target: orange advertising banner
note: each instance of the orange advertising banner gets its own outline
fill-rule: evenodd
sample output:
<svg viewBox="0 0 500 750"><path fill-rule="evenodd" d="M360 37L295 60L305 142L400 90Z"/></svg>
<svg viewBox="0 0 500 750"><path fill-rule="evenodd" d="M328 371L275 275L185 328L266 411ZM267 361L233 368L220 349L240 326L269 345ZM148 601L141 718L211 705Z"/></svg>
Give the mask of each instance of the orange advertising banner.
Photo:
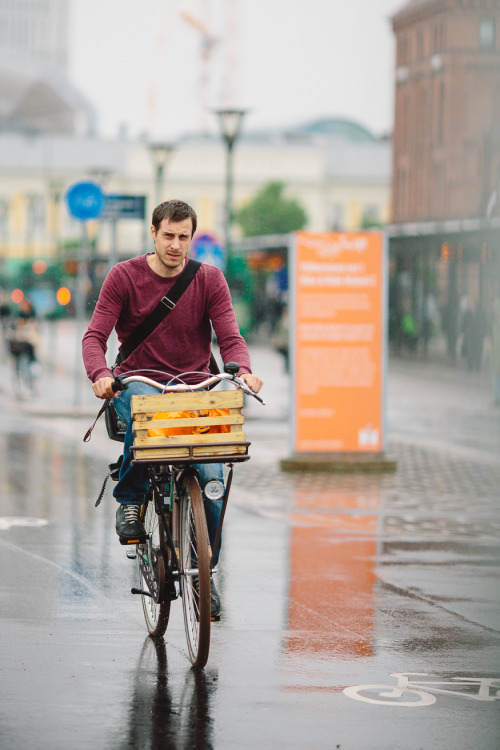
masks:
<svg viewBox="0 0 500 750"><path fill-rule="evenodd" d="M317 234L296 232L292 266L292 317L291 336L293 372L294 453L381 453L383 448L383 390L385 333L384 328L384 235L378 232L325 233Z"/></svg>

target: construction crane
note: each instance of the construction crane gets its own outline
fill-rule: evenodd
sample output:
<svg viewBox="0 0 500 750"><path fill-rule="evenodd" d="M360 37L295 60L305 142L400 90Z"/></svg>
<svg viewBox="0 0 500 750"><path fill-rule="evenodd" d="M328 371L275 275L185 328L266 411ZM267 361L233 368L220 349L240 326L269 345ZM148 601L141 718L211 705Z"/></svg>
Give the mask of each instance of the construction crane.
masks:
<svg viewBox="0 0 500 750"><path fill-rule="evenodd" d="M156 124L158 113L158 103L159 99L158 84L164 68L167 57L169 38L169 31L172 25L171 21L172 11L169 4L165 2L161 11L160 21L157 25L157 32L154 43L153 53L151 59L151 67L148 79L149 84L146 93L144 124L144 131L147 136L151 137Z"/></svg>
<svg viewBox="0 0 500 750"><path fill-rule="evenodd" d="M201 37L200 60L200 129L202 133L208 132L209 96L210 80L212 52L218 40L210 32L205 22L193 15L189 9L181 9L180 13L184 21L199 33Z"/></svg>

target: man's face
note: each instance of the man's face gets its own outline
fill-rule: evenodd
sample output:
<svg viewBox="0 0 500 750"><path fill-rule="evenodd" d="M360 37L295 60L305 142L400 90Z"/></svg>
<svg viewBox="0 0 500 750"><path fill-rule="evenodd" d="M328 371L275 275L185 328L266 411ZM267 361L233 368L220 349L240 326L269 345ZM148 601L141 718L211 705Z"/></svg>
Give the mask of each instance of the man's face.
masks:
<svg viewBox="0 0 500 750"><path fill-rule="evenodd" d="M189 249L192 236L192 219L188 218L179 222L173 222L165 218L161 223L157 231L152 225L151 232L154 243L157 262L165 275L174 275L182 269Z"/></svg>

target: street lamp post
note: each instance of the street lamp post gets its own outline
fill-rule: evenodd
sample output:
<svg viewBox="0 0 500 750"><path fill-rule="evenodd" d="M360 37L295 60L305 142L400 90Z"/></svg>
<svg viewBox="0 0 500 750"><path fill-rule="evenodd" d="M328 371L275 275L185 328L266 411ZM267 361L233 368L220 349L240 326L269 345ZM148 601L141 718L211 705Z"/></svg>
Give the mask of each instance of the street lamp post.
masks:
<svg viewBox="0 0 500 750"><path fill-rule="evenodd" d="M54 178L49 180L48 184L49 198L49 226L51 247L54 258L58 261L61 259L60 226L60 207L64 183L60 180Z"/></svg>
<svg viewBox="0 0 500 750"><path fill-rule="evenodd" d="M242 119L245 114L245 110L231 109L215 110L218 116L222 134L225 142L227 151L226 158L226 185L225 208L225 240L226 262L229 261L231 250L231 233L233 217L232 197L233 185L233 153L234 145L240 133Z"/></svg>
<svg viewBox="0 0 500 750"><path fill-rule="evenodd" d="M159 205L162 201L162 194L165 168L168 160L175 148L174 144L166 142L156 142L148 144L148 149L151 155L155 171L155 206Z"/></svg>

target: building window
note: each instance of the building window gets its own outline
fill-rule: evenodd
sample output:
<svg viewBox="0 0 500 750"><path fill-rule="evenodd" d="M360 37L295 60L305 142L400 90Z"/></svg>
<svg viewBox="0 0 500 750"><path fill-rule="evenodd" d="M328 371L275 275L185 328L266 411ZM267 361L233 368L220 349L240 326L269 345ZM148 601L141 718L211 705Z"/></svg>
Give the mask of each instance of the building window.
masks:
<svg viewBox="0 0 500 750"><path fill-rule="evenodd" d="M2 198L0 201L0 240L3 242L7 241L8 233L9 206L8 200Z"/></svg>
<svg viewBox="0 0 500 750"><path fill-rule="evenodd" d="M417 59L419 60L423 58L424 56L424 34L422 29L418 29L417 32L417 36L416 40L417 44Z"/></svg>
<svg viewBox="0 0 500 750"><path fill-rule="evenodd" d="M399 37L397 44L397 59L398 65L405 65L409 62L408 45L408 41L407 37Z"/></svg>
<svg viewBox="0 0 500 750"><path fill-rule="evenodd" d="M479 28L479 45L482 50L491 50L495 49L495 20L490 18L480 19Z"/></svg>
<svg viewBox="0 0 500 750"><path fill-rule="evenodd" d="M328 217L327 215L328 229L330 231L341 231L344 227L344 208L342 204L336 203L334 204L330 204L328 208Z"/></svg>
<svg viewBox="0 0 500 750"><path fill-rule="evenodd" d="M408 204L407 195L407 177L405 168L401 167L397 171L396 195L396 199L395 203L397 207L395 220L404 221L407 219L407 208Z"/></svg>
<svg viewBox="0 0 500 750"><path fill-rule="evenodd" d="M437 125L436 142L438 145L442 145L444 140L444 131L445 109L445 87L442 82L439 87L439 92L437 106Z"/></svg>

